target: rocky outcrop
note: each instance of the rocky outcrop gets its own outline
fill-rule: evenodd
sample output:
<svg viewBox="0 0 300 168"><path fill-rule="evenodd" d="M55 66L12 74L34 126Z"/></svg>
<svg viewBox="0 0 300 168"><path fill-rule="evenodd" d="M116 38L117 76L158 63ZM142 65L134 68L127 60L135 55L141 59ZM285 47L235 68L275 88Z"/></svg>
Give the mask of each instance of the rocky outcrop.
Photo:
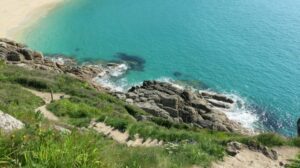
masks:
<svg viewBox="0 0 300 168"><path fill-rule="evenodd" d="M94 79L98 77L109 76L113 76L114 69L118 70L120 64L116 63L109 63L98 65L88 64L90 65L79 65L74 59L65 57L58 55L53 56L55 57L46 57L41 53L37 51L34 51L28 48L24 45L7 39L0 39L0 60L4 60L8 64L13 64L19 66L25 67L31 69L36 69L48 71L56 73L66 73L88 82L94 87L99 90L103 90L107 89L97 85Z"/></svg>
<svg viewBox="0 0 300 168"><path fill-rule="evenodd" d="M142 86L132 87L126 94L122 93L115 94L120 98L131 104L135 104L149 113L154 116L163 118L172 122L179 123L186 123L191 124L200 128L206 128L214 130L244 133L247 131L242 128L240 124L229 120L223 111L230 108L234 102L233 100L223 95L207 92L197 93L187 90L177 88L170 84L166 83L151 81L145 81ZM70 58L63 58L58 56L54 57L44 57L42 53L28 49L25 45L6 39L0 39L0 59L4 60L7 64L13 64L31 69L36 69L43 70L55 73L64 73L69 74L89 83L93 87L99 90L111 90L104 88L100 81L105 81L109 78L124 74L128 68L124 63L109 63L98 65L78 65L76 61ZM141 63L145 62L134 57L126 56L126 59L131 61L136 60Z"/></svg>
<svg viewBox="0 0 300 168"><path fill-rule="evenodd" d="M0 111L0 131L5 133L9 133L15 130L22 129L24 126L24 124L20 121L11 116L11 115L3 113L4 112Z"/></svg>
<svg viewBox="0 0 300 168"><path fill-rule="evenodd" d="M274 150L260 144L256 143L251 143L247 145L245 145L235 141L233 141L231 142L227 143L226 151L229 155L233 156L237 156L236 155L241 152L240 151L244 149L248 149L252 151L261 153L267 157L273 160L277 160L278 158L278 153Z"/></svg>
<svg viewBox="0 0 300 168"><path fill-rule="evenodd" d="M253 151L260 152L266 156L267 157L271 159L276 160L278 159L278 155L276 151L272 149L270 149L267 147L263 145L255 143L250 143L247 145L248 149L249 149Z"/></svg>
<svg viewBox="0 0 300 168"><path fill-rule="evenodd" d="M197 93L187 90L178 88L168 83L153 81L146 81L140 86L132 87L125 95L121 93L115 94L120 98L125 99L128 103L132 103L138 106L154 116L163 118L168 120L172 122L181 123L187 123L191 124L200 128L205 128L222 131L235 132L245 133L246 131L240 124L232 121L228 119L226 115L222 112L222 108L226 109L230 107L234 102L233 100L223 95L208 93Z"/></svg>

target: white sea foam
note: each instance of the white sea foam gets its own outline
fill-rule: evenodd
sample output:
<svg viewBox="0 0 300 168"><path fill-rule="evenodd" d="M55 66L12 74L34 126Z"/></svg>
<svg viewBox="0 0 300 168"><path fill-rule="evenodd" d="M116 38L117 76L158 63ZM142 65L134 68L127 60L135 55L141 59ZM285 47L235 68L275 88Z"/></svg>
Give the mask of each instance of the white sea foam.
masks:
<svg viewBox="0 0 300 168"><path fill-rule="evenodd" d="M122 77L127 71L129 69L127 64L123 63L124 64L118 64L114 66L109 66L104 73L100 74L99 73L99 77L94 78L94 81L98 83L102 86L112 91L124 92L126 87L128 86L128 82L127 82L126 78L122 78Z"/></svg>
<svg viewBox="0 0 300 168"><path fill-rule="evenodd" d="M176 87L176 88L184 90L183 89L186 87L182 85L176 83L175 80L172 79L168 77L160 77L162 78L158 78L157 81L164 82L171 84L172 84L172 86Z"/></svg>
<svg viewBox="0 0 300 168"><path fill-rule="evenodd" d="M93 80L95 81L101 85L103 87L108 89L112 91L122 92L126 91L125 89L128 84L127 80L124 78L120 79L117 81L113 81L109 78L103 77L98 77Z"/></svg>
<svg viewBox="0 0 300 168"><path fill-rule="evenodd" d="M258 116L255 114L254 109L251 108L248 103L246 98L242 98L242 97L232 93L222 93L226 96L234 100L234 104L229 107L231 108L227 109L222 109L229 119L237 122L241 123L242 126L252 131L253 132L255 131L255 127L259 120Z"/></svg>
<svg viewBox="0 0 300 168"><path fill-rule="evenodd" d="M126 72L129 68L127 64L123 63L121 64L119 64L115 66L108 67L109 73L110 76L114 77L118 77L126 73Z"/></svg>
<svg viewBox="0 0 300 168"><path fill-rule="evenodd" d="M57 63L61 64L62 65L66 64L65 63L65 58L59 57L47 57L50 58L51 61Z"/></svg>

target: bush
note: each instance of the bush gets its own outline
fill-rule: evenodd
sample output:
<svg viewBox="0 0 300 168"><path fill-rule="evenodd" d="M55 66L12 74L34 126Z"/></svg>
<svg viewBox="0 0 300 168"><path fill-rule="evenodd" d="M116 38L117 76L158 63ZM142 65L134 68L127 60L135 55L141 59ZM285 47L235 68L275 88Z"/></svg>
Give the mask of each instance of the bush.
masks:
<svg viewBox="0 0 300 168"><path fill-rule="evenodd" d="M89 118L70 118L68 122L73 125L77 127L88 127L91 121L91 119Z"/></svg>
<svg viewBox="0 0 300 168"><path fill-rule="evenodd" d="M103 122L110 126L123 132L125 132L129 124L129 121L126 120L121 118L114 118L103 115L101 116L96 120L99 122Z"/></svg>
<svg viewBox="0 0 300 168"><path fill-rule="evenodd" d="M296 137L298 138L294 138L291 140L291 144L297 147L300 147L300 137Z"/></svg>
<svg viewBox="0 0 300 168"><path fill-rule="evenodd" d="M42 79L41 79L29 77L26 78L16 78L15 81L16 82L22 85L22 86L34 88L38 90L46 90L50 88L49 84L48 83L50 82Z"/></svg>
<svg viewBox="0 0 300 168"><path fill-rule="evenodd" d="M153 122L160 126L162 126L168 128L187 129L185 130L192 129L192 127L187 125L188 124L182 123L174 123L168 120L162 118L156 117L152 117L151 120Z"/></svg>
<svg viewBox="0 0 300 168"><path fill-rule="evenodd" d="M127 104L124 106L128 113L134 117L137 117L143 115L147 115L147 113L141 109L137 107L130 105Z"/></svg>
<svg viewBox="0 0 300 168"><path fill-rule="evenodd" d="M287 144L287 139L284 137L277 134L271 133L262 133L264 134L259 134L261 135L256 136L257 141L266 146L272 147L275 146L281 146Z"/></svg>
<svg viewBox="0 0 300 168"><path fill-rule="evenodd" d="M101 111L95 108L91 107L86 104L82 103L74 103L67 99L63 99L52 103L47 106L48 109L58 116L64 117L66 116L72 118L85 118L94 116L96 114L101 114Z"/></svg>

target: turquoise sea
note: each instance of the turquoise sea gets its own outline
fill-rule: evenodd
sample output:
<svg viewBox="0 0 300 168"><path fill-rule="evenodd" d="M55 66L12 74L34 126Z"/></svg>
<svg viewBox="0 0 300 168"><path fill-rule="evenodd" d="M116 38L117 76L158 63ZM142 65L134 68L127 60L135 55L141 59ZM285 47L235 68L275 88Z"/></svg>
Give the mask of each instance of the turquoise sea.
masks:
<svg viewBox="0 0 300 168"><path fill-rule="evenodd" d="M294 0L158 0L71 0L56 9L24 33L23 41L33 48L51 54L59 53L76 57L79 61L116 60L118 53L129 56L134 56L145 62L143 66L126 74L117 84L124 86L135 84L147 79L168 79L188 81L196 87L210 88L219 92L236 95L243 99L247 104L241 111L252 112L259 120L253 124L269 130L295 136L296 130L296 121L300 116L300 0ZM238 111L234 115L246 121L251 119L241 116Z"/></svg>

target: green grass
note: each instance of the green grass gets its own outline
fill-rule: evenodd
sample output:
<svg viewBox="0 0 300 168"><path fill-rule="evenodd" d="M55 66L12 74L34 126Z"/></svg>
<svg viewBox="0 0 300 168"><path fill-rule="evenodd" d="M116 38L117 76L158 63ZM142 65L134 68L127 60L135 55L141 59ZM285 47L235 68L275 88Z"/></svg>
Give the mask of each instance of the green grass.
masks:
<svg viewBox="0 0 300 168"><path fill-rule="evenodd" d="M300 166L300 153L297 157L298 158L296 158L290 162L292 163L290 164L286 167L291 168L299 168Z"/></svg>
<svg viewBox="0 0 300 168"><path fill-rule="evenodd" d="M39 70L28 70L21 67L18 67L10 65L3 65L2 63L1 69L0 82L5 82L19 84L25 87L33 88L34 89L44 91L49 91L53 90L55 92L60 92L62 91L68 93L74 89L87 88L91 89L86 82L83 82L76 79L70 76L62 74L57 74L54 72L50 72Z"/></svg>
<svg viewBox="0 0 300 168"><path fill-rule="evenodd" d="M150 121L138 121L136 118L149 115L144 111L137 107L127 104L104 92L98 92L92 88L86 83L69 76L62 74L49 73L45 71L27 70L21 67L9 66L0 63L0 110L12 115L26 123L26 128L10 135L0 135L0 167L54 167L58 168L71 167L110 167L122 168L128 167L132 168L149 167L190 167L193 165L198 165L204 167L209 167L212 162L216 160L220 160L226 155L225 148L227 142L232 141L238 141L247 144L253 143L266 145L270 147L283 145L300 146L300 139L291 139L285 138L276 134L262 134L252 137L231 133L214 131L196 128L191 125L174 123L157 117L152 117ZM74 129L71 134L63 134L52 129L52 123L45 120L39 114L34 113L34 109L42 105L43 101L39 98L22 88L25 87L45 91L64 92L72 97L53 102L46 107L64 122L79 127L88 127L92 119L95 119L122 131L128 131L132 139L136 133L145 139L149 138L162 140L167 144L161 147L142 148L144 147L131 148L119 144L96 133L91 130L87 131L78 131ZM294 161L295 166L300 162Z"/></svg>
<svg viewBox="0 0 300 168"><path fill-rule="evenodd" d="M0 109L4 112L8 113L13 116L26 123L30 123L33 122L34 117L36 114L34 113L34 109L42 105L43 104L43 100L37 97L36 97L29 92L23 89L19 86L14 84L9 84L1 82L0 83Z"/></svg>

